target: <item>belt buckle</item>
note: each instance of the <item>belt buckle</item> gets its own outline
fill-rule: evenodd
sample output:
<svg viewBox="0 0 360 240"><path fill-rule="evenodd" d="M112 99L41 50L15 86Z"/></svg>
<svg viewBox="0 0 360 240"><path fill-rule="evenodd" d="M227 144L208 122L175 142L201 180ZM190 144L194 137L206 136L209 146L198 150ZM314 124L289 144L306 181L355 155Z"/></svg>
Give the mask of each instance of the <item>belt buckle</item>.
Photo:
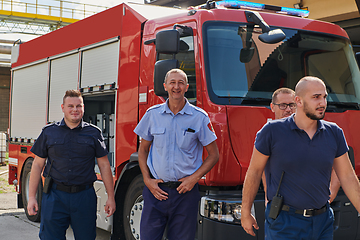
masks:
<svg viewBox="0 0 360 240"><path fill-rule="evenodd" d="M73 193L77 193L78 191L78 186L74 186L76 185L72 186L71 186L70 190L71 188L70 192Z"/></svg>
<svg viewBox="0 0 360 240"><path fill-rule="evenodd" d="M313 215L311 214L313 210L314 209L305 209L303 213L303 216L306 217L310 217ZM311 212L310 214L307 214L308 211Z"/></svg>

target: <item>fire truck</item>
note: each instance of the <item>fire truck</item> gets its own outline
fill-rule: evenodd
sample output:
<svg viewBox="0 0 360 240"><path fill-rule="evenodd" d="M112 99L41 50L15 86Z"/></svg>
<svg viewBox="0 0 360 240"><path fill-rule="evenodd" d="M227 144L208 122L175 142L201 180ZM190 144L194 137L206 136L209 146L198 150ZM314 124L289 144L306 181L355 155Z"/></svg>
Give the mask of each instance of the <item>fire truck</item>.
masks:
<svg viewBox="0 0 360 240"><path fill-rule="evenodd" d="M269 106L273 91L281 87L294 88L299 79L307 75L316 76L324 80L328 93L328 104L325 120L336 122L343 130L350 148L349 155L356 173L360 175L360 141L359 134L360 73L348 35L341 27L330 23L307 19L308 11L240 1L209 2L205 4L185 10L148 5L124 3L22 44L15 44L12 51L12 70L9 136L9 183L15 185L18 193L18 206L23 208L31 221L40 221L40 215L28 216L27 209L29 175L34 157L30 149L45 124L62 120L61 103L64 92L69 89L78 89L82 92L85 109L84 120L101 128L107 145L115 186L117 210L112 217L107 218L103 210L107 196L100 174L94 186L98 196L97 226L110 232L113 239L139 240L139 228L143 202L142 191L144 185L139 167L137 150L140 140L133 130L148 108L165 101L167 96L163 88L164 75L171 68L181 68L187 73L190 86L186 96L190 103L202 108L207 112L218 138L216 142L220 152L220 159L213 169L200 180L201 199L198 213L197 240L226 239L256 239L245 233L241 226L242 187L251 156L256 133L266 122L274 118ZM359 215L340 188L339 194L331 205L335 213L334 239L360 239ZM264 239L264 191L260 186L252 211L261 227L257 232L257 239ZM40 182L36 198L41 202L42 186Z"/></svg>

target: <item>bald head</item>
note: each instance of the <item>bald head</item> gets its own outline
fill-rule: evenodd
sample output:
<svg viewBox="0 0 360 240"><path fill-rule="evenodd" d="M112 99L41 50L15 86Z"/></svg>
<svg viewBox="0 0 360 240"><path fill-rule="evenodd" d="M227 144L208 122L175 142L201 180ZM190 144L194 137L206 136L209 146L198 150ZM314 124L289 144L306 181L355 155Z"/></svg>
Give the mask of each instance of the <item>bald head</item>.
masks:
<svg viewBox="0 0 360 240"><path fill-rule="evenodd" d="M295 101L297 105L296 117L299 119L306 119L303 117L313 120L320 120L324 118L327 104L327 99L326 101L327 95L326 86L322 80L316 77L307 76L300 79L295 88Z"/></svg>
<svg viewBox="0 0 360 240"><path fill-rule="evenodd" d="M301 79L300 79L295 88L295 96L298 96L303 97L306 93L310 85L318 83L318 84L322 84L326 89L326 87L323 81L320 79L316 77L310 76L306 76Z"/></svg>

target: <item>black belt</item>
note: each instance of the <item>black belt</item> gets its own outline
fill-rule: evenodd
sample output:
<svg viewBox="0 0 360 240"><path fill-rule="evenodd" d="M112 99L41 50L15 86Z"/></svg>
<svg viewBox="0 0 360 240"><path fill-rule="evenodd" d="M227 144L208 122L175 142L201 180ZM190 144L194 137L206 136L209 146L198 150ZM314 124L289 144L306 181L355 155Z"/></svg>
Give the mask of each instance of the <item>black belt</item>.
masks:
<svg viewBox="0 0 360 240"><path fill-rule="evenodd" d="M297 214L300 214L304 216L305 217L310 217L318 215L323 213L326 212L327 208L327 205L324 205L322 208L318 209L311 209L297 210L293 211ZM282 210L285 211L290 211L290 207L286 205L283 205Z"/></svg>
<svg viewBox="0 0 360 240"><path fill-rule="evenodd" d="M77 193L90 188L93 187L93 184L85 185L71 185L69 186L61 184L56 184L55 187L58 190L63 191L69 193Z"/></svg>
<svg viewBox="0 0 360 240"><path fill-rule="evenodd" d="M179 187L182 182L176 181L168 181L170 182L159 183L159 185L167 187L171 189L175 189Z"/></svg>

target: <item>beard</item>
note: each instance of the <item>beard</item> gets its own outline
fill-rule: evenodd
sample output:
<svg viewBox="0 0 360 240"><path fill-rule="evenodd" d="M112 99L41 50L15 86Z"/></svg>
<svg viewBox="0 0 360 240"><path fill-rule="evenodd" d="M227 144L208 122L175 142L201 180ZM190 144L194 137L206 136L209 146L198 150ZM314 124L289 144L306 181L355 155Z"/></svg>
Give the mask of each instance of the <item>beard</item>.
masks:
<svg viewBox="0 0 360 240"><path fill-rule="evenodd" d="M325 116L325 112L324 110L323 114L317 115L309 110L309 108L306 102L304 102L304 111L307 117L311 119L312 120L322 120Z"/></svg>

